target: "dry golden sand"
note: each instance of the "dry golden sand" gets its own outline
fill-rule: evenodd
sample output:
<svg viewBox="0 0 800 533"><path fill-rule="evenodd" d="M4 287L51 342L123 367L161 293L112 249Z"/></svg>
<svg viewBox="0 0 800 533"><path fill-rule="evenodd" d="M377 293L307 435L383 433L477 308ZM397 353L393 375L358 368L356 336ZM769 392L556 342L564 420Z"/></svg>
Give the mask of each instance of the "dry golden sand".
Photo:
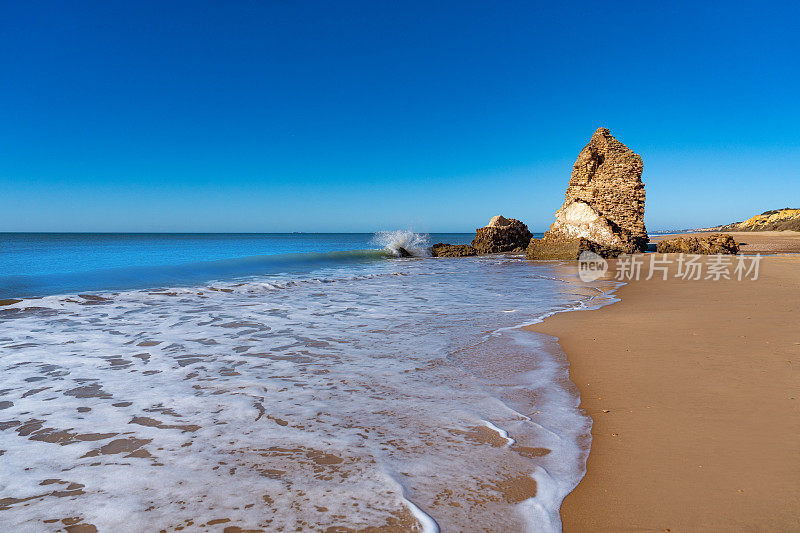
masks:
<svg viewBox="0 0 800 533"><path fill-rule="evenodd" d="M632 282L617 290L621 301L598 310L556 314L530 329L557 337L571 364L570 375L581 391L581 405L594 420L592 447L586 477L562 504L564 531L800 531L800 318L800 256L783 255L763 258L758 281L685 281L674 278ZM765 235L747 234L747 242L767 244Z"/></svg>

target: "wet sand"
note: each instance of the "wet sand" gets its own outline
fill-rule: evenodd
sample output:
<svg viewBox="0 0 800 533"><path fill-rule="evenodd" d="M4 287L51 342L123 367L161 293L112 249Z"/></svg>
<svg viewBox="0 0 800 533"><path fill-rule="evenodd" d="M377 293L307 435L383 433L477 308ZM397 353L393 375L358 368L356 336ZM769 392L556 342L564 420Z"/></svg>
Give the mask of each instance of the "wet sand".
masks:
<svg viewBox="0 0 800 533"><path fill-rule="evenodd" d="M621 301L598 310L562 313L528 329L557 337L570 362L570 375L581 391L582 406L594 421L593 441L585 478L565 500L561 509L565 531L800 531L800 377L797 370L800 363L800 256L783 255L763 258L758 281L686 281L674 278L632 282L617 290ZM771 246L768 236L748 233L741 241Z"/></svg>

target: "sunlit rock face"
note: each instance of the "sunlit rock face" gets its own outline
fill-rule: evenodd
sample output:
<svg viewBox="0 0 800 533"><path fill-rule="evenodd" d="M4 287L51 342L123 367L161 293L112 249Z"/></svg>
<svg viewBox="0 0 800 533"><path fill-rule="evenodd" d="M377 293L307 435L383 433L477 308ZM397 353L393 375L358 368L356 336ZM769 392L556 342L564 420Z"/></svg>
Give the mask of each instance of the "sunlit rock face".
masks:
<svg viewBox="0 0 800 533"><path fill-rule="evenodd" d="M476 230L476 236L472 242L472 246L478 254L483 254L509 252L516 252L523 253L533 236L527 226L519 220L506 218L501 215L497 215L491 219L488 225Z"/></svg>
<svg viewBox="0 0 800 533"><path fill-rule="evenodd" d="M644 251L649 240L644 222L645 191L642 179L643 162L640 156L615 139L606 128L598 128L575 162L563 205L556 213L556 219L542 239L532 240L526 252L528 259L578 259L573 255L587 249L600 250L603 255L609 256Z"/></svg>
<svg viewBox="0 0 800 533"><path fill-rule="evenodd" d="M556 212L556 221L551 225L550 232L559 234L569 238L578 238L583 237L599 243L604 243L618 247L624 247L622 239L615 233L613 228L608 221L604 218L588 204L580 200L576 200Z"/></svg>
<svg viewBox="0 0 800 533"><path fill-rule="evenodd" d="M509 219L507 219L501 215L497 215L491 219L487 227L499 227L508 226L510 223Z"/></svg>
<svg viewBox="0 0 800 533"><path fill-rule="evenodd" d="M660 253L677 253L714 255L719 254L737 254L739 251L739 246L731 235L718 233L699 237L695 236L682 237L678 237L661 241L657 245L657 251Z"/></svg>

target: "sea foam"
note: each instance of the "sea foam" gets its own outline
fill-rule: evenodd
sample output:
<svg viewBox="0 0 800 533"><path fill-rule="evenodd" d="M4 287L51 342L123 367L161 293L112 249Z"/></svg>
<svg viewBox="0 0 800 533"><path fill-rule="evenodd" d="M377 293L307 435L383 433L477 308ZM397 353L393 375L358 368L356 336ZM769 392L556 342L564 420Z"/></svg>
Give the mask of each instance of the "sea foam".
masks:
<svg viewBox="0 0 800 533"><path fill-rule="evenodd" d="M577 393L567 379L566 363L554 344L514 327L555 311L573 308L599 295L591 285L561 280L551 267L507 258L486 257L449 262L396 260L328 266L301 274L280 274L191 286L49 297L21 301L0 311L0 365L5 379L0 396L0 443L3 465L0 518L9 529L59 530L71 516L104 530L210 529L212 524L283 531L305 526L366 528L394 523L422 531L474 529L557 531L558 504L583 476L590 422L578 409ZM520 502L503 491L507 479L536 478L537 495ZM501 447L479 438L487 428L504 438ZM423 242L414 237L391 242Z"/></svg>

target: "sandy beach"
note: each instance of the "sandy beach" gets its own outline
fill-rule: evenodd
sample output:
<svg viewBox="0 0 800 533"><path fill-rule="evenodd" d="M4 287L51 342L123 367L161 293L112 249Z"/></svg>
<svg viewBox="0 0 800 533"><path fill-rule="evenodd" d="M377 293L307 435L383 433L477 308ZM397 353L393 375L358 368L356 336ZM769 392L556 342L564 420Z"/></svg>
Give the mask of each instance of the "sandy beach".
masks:
<svg viewBox="0 0 800 533"><path fill-rule="evenodd" d="M581 390L582 406L594 421L592 446L586 476L564 502L561 510L565 531L796 531L800 526L800 441L800 378L796 369L800 361L800 328L797 317L800 294L800 255L778 255L763 258L758 280L685 281L671 277L629 282L616 291L621 301L598 310L558 314L528 329L557 337L570 362L570 378ZM772 234L735 234L735 238L763 250L781 248ZM779 241L800 246L799 234L781 232Z"/></svg>
<svg viewBox="0 0 800 533"><path fill-rule="evenodd" d="M0 533L277 532L375 533L800 532L800 108L797 99L800 2L726 4L686 2L547 4L528 2L145 2L4 3L3 50L3 125L0 142L0 397Z"/></svg>

